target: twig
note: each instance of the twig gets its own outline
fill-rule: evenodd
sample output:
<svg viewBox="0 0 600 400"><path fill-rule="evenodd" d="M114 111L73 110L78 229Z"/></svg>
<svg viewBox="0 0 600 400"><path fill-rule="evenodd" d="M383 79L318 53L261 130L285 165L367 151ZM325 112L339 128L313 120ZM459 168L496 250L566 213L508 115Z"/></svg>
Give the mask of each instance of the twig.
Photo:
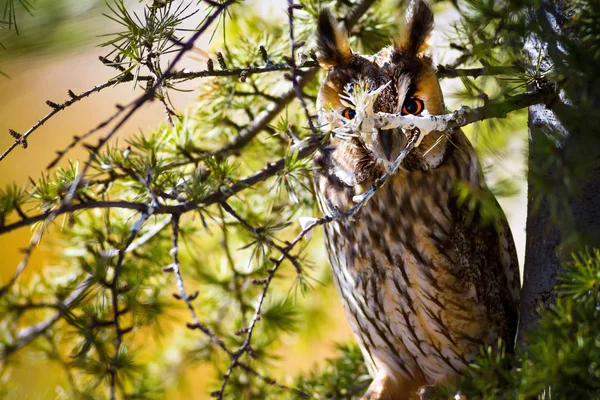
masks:
<svg viewBox="0 0 600 400"><path fill-rule="evenodd" d="M462 127L469 124L492 118L504 118L510 112L528 107L537 104L548 104L556 97L556 93L552 85L542 83L539 90L524 93L507 98L502 101L488 102L483 106L474 109L464 106L452 113L447 114L423 117L411 115L392 114L379 112L364 118L356 118L349 123L332 131L339 133L369 132L373 129L416 128L420 129L420 138L416 145L418 146L422 137L432 131L445 132Z"/></svg>
<svg viewBox="0 0 600 400"><path fill-rule="evenodd" d="M298 274L302 274L302 267L296 256L287 255L286 248L275 243L274 239L264 234L255 228L251 225L245 220L225 201L220 203L222 208L230 215L236 219L243 227L255 235L259 237L259 240L276 249L282 254L286 254L286 258L293 264Z"/></svg>
<svg viewBox="0 0 600 400"><path fill-rule="evenodd" d="M470 109L465 108L450 114L432 117L399 117L394 114L381 114L393 120L408 121L418 127L423 123L431 124L431 119L439 120L450 129L491 118L504 117L507 113L536 104L542 104L550 102L555 96L553 91L545 89L538 91L525 93L508 98L501 102L491 102L481 107ZM161 205L154 210L154 214L181 214L217 203L221 203L241 191L273 176L285 168L286 159L282 158L275 162L269 163L261 170L232 184L225 192L217 191L209 194L197 202L183 202L176 205ZM63 204L55 210L29 217L7 225L0 227L0 235L4 234L49 218L53 213L57 216L62 214L89 209L104 208L118 208L136 210L141 212L148 211L151 206L145 203L141 203L125 201L91 201L75 204ZM309 157L320 145L318 138L312 138L305 141L298 151L298 159ZM4 288L0 288L1 295Z"/></svg>
<svg viewBox="0 0 600 400"><path fill-rule="evenodd" d="M272 103L255 118L250 124L240 131L238 135L231 141L219 149L213 152L207 153L206 157L212 156L218 159L222 159L234 154L238 154L246 145L250 143L257 134L267 127L270 122L285 109L290 102L296 97L297 93L295 88L291 88L280 96L277 101ZM304 73L298 83L298 87L302 88L312 81L318 71L318 68L312 68Z"/></svg>
<svg viewBox="0 0 600 400"><path fill-rule="evenodd" d="M29 343L41 334L45 332L55 324L73 305L77 303L79 299L86 295L86 291L90 286L90 281L83 281L64 301L57 303L57 311L47 319L36 324L22 329L17 334L16 341L6 347L4 352L0 354L0 360L5 358L10 354L20 349Z"/></svg>
<svg viewBox="0 0 600 400"><path fill-rule="evenodd" d="M302 230L293 241L283 248L279 248L281 253L279 258L274 261L274 266L267 271L267 278L260 282L263 286L255 311L248 327L243 330L247 335L241 347L234 353L229 367L227 371L224 375L222 384L220 390L212 394L220 400L223 398L225 389L231 375L236 368L241 366L239 360L245 353L253 354L251 343L252 337L256 324L260 320L261 311L271 283L277 271L281 265L284 259L291 259L290 252L302 238L316 226L326 223L332 220L330 217L323 217L306 229ZM222 207L229 213L244 224L248 229L255 230L241 219L227 203L222 203Z"/></svg>
<svg viewBox="0 0 600 400"><path fill-rule="evenodd" d="M66 155L68 151L74 148L79 143L88 138L94 134L98 132L118 118L121 114L126 108L130 107L131 104L124 107L119 107L117 112L112 115L106 119L102 121L82 135L74 136L70 144L62 150L56 150L56 156L50 163L47 167L47 169L51 169L55 167L62 158ZM88 150L93 150L94 147L84 144L84 147L88 148Z"/></svg>
<svg viewBox="0 0 600 400"><path fill-rule="evenodd" d="M216 10L205 19L202 25L184 44L181 50L178 52L165 71L152 87L147 90L143 95L139 97L128 106L129 110L117 123L107 135L100 139L97 145L89 148L91 151L89 156L80 172L71 184L67 193L61 202L61 206L49 214L44 222L43 226L33 237L28 247L25 251L25 255L17 268L17 271L9 283L0 289L0 295L11 286L14 284L22 272L25 268L34 249L40 242L42 234L50 223L59 213L63 206L70 206L81 183L84 177L98 153L105 143L109 141L117 132L133 115L143 105L154 97L156 91L163 83L166 78L171 72L187 51L191 50L195 41L201 36L216 19L229 5L233 4L237 0L229 0L216 6ZM109 120L114 119L123 112L126 108L118 110Z"/></svg>
<svg viewBox="0 0 600 400"><path fill-rule="evenodd" d="M444 78L467 77L471 77L476 78L481 76L496 75L509 75L517 73L521 71L520 69L514 66L489 66L478 68L454 68L450 66L440 64L437 68L437 75L440 79Z"/></svg>
<svg viewBox="0 0 600 400"><path fill-rule="evenodd" d="M300 395L307 395L296 389L277 383L274 379L264 376L248 365L243 363L239 362L239 351L234 353L226 346L224 342L220 339L207 327L200 323L194 308L191 302L197 297L198 293L194 293L190 295L186 292L183 278L181 272L178 255L179 251L178 236L179 238L179 215L174 215L172 222L172 240L171 255L173 259L173 263L164 270L175 273L179 294L175 297L184 301L192 317L193 323L187 324L188 328L200 330L211 339L211 341L228 354L231 359L235 361L235 365L254 375L260 379L273 386L286 390L294 391Z"/></svg>
<svg viewBox="0 0 600 400"><path fill-rule="evenodd" d="M112 321L115 329L114 355L109 369L110 377L110 396L111 400L116 400L116 388L117 380L118 360L122 342L123 335L131 330L130 328L121 329L119 318L121 314L118 297L120 292L119 283L120 274L127 248L132 244L135 238L142 227L151 214L144 212L134 224L131 228L129 235L123 247L119 252L116 264L114 268L113 277L110 286L110 290L112 299L113 317Z"/></svg>
<svg viewBox="0 0 600 400"><path fill-rule="evenodd" d="M298 66L296 64L296 52L304 43L296 43L294 34L293 13L294 9L298 8L302 8L302 6L294 4L294 0L288 0L288 18L289 32L291 51L291 56L289 60L289 65L292 72L291 78L292 84L297 96L301 103L306 117L309 128L313 134L317 133L315 128L305 100L303 94L303 92L298 80L299 74Z"/></svg>
<svg viewBox="0 0 600 400"><path fill-rule="evenodd" d="M167 271L171 271L175 274L178 291L178 299L184 301L190 312L194 325L199 325L200 323L194 308L191 302L197 295L188 295L185 289L184 281L181 273L179 259L179 246L178 242L179 234L179 223L180 215L174 215L172 219L172 244L170 252L173 261L171 265L166 268ZM221 341L219 344L228 354L230 352Z"/></svg>
<svg viewBox="0 0 600 400"><path fill-rule="evenodd" d="M171 223L172 219L172 215L170 213L169 215L147 232L143 235L130 244L125 250L126 254L127 253L133 252L146 243L155 236L162 231L165 227ZM101 256L106 258L116 256L120 250L117 249L111 249L107 250L102 250L100 253Z"/></svg>
<svg viewBox="0 0 600 400"><path fill-rule="evenodd" d="M176 80L187 80L208 77L226 77L228 76L247 77L254 74L266 73L280 71L287 71L291 67L286 63L278 63L276 64L270 64L256 67L238 68L232 68L220 70L209 70L193 72L181 71L171 74L168 78ZM311 60L307 60L296 68L301 69L309 69L318 67L318 62Z"/></svg>
<svg viewBox="0 0 600 400"><path fill-rule="evenodd" d="M253 174L234 183L230 186L222 191L216 191L209 194L199 201L188 201L173 205L167 205L163 204L157 207L153 207L147 203L124 201L90 201L73 204L62 204L54 210L27 218L0 228L0 235L7 233L19 228L31 225L37 222L43 221L67 213L84 210L105 208L128 209L143 212L150 212L151 208L153 214L181 214L196 210L216 203L220 203L226 200L230 197L246 189L275 175L285 168L286 159L282 158L275 162L269 163L262 169ZM318 140L307 141L303 147L298 150L298 158L305 158L309 156L318 148L319 144ZM0 295L2 294L3 288L0 288Z"/></svg>
<svg viewBox="0 0 600 400"><path fill-rule="evenodd" d="M19 135L19 136L0 156L0 162L15 148L19 145L26 145L28 137L46 122L61 111L81 100L108 87L133 80L133 76L127 76L125 77L116 79L112 79L102 84L96 86L77 95L69 90L69 93L71 98L63 103L57 104L53 103L52 110L24 133ZM141 80L147 80L143 76Z"/></svg>

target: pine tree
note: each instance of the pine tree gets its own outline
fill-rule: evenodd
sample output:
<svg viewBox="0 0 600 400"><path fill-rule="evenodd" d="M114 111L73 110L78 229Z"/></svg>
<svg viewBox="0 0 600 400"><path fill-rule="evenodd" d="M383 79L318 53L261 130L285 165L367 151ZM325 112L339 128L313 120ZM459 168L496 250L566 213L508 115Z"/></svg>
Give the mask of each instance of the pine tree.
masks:
<svg viewBox="0 0 600 400"><path fill-rule="evenodd" d="M328 266L323 263L319 229L331 219L320 218L312 190L311 155L325 143L326 134L313 124L320 71L314 52L314 25L320 7L329 7L351 33L352 47L368 54L380 50L398 33L401 12L396 2L307 0L282 2L288 17L285 22L260 17L251 4L232 0L148 0L140 15L125 0L109 0L105 16L118 23L121 30L104 39L105 55L98 60L115 72L113 78L79 94L68 89L66 101L46 101L50 112L29 129L10 129L14 142L0 157L2 163L24 150L44 122L100 91L125 84L141 87L144 93L74 139L39 176L24 186L14 184L0 190L0 235L28 226L33 228L32 239L11 279L0 285L0 375L3 395L20 392L10 384L10 372L16 362L28 362L21 354L35 355L63 370L62 398L162 398L172 392L193 365L210 366L215 377L206 392L217 398L359 398L370 381L357 344L339 344L339 358L330 359L310 373L291 377L273 366L287 334L310 336L322 313L317 298L331 294ZM527 241L520 341L514 353L510 343L487 347L462 380L440 389L439 398L453 398L458 392L470 398L600 398L600 280L598 168L599 142L595 117L599 104L600 8L596 2L566 2L502 0L436 1L436 11L452 9L460 14L448 46L460 54L452 63L437 66L441 79L461 79L460 102L472 108L448 115L449 126L467 125L478 149L490 164L505 147L508 122L519 123L528 108L530 136L529 144ZM161 102L166 122L155 129L119 141L123 123L150 101ZM22 275L42 239L63 248L60 264L25 279ZM205 68L199 71L180 70L179 61L189 55L201 34L221 38L221 50L205 54ZM175 110L168 96L189 80L198 83L198 99L185 110ZM4 0L6 26L17 29L20 10L30 10L29 1ZM462 197L493 214L488 202L459 187ZM89 151L84 161L70 160L70 150L80 145ZM509 180L491 185L496 194L512 192ZM196 12L204 16L190 31L182 30Z"/></svg>

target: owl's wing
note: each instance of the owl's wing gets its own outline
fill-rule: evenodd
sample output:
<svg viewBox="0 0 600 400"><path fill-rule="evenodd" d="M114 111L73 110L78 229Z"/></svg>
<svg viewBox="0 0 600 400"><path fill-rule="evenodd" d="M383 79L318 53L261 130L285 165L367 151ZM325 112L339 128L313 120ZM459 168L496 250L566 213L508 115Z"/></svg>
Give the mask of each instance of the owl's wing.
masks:
<svg viewBox="0 0 600 400"><path fill-rule="evenodd" d="M486 198L493 199L493 204L486 204L487 210L482 209L482 205L472 209L456 197L451 198L449 206L455 221L454 235L452 239L453 245L462 277L476 288L478 298L485 306L493 325L499 329L499 335L507 345L507 349L511 350L517 332L520 292L520 276L516 251L511 231L506 218L497 201L485 186L477 190L486 191ZM493 217L488 217L491 210Z"/></svg>

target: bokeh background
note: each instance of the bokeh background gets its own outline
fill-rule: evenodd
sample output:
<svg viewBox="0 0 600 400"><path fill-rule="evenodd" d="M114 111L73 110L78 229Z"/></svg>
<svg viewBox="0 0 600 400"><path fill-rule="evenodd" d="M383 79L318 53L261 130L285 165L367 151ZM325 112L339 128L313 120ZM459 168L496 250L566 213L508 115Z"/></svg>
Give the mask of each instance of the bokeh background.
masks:
<svg viewBox="0 0 600 400"><path fill-rule="evenodd" d="M14 28L0 30L0 71L9 77L0 76L0 151L12 144L8 129L24 132L49 111L46 100L61 102L67 99L67 89L79 93L113 77L115 72L97 60L106 50L96 46L103 41L102 36L119 28L102 14L107 12L106 3L95 0L36 0L32 16L17 7L18 35ZM316 266L314 275L322 284L305 296L297 296L296 305L304 309L301 333L287 336L278 352L280 356L272 369L275 379L309 370L335 354L335 344L354 340L333 286L323 249L321 230L313 236L309 251ZM91 96L57 115L32 135L27 149L18 148L0 163L0 186L15 182L20 186L27 185L30 176L36 178L44 173L56 150L65 147L75 135L81 134L97 124L113 111L116 103L127 103L140 93L127 83ZM488 183L509 179L512 185L511 196L499 199L509 219L522 265L523 254L526 193L523 162L526 145L525 114L521 113L499 127L488 124L469 129L469 134L483 155L482 162L486 168ZM21 352L10 374L11 386L17 386L16 399L52 399L57 396L56 385L65 381L63 370L33 353ZM18 250L27 245L31 234L29 228L24 228L0 237L0 283L6 282L12 275L22 255ZM454 53L448 48L448 38L457 15L443 3L435 5L436 29L432 42L434 61L438 63L452 62ZM206 366L196 364L189 367L180 384L169 393L170 398L208 398L206 386L217 379ZM146 106L121 130L120 141L129 134L151 129L164 121L165 115L161 105L155 102ZM35 252L23 277L25 279L57 262L62 254L56 240L45 239ZM286 27L285 0L257 0L246 6L264 17L280 21ZM443 84L447 105L450 110L460 105L461 80L445 80ZM189 92L172 92L172 98L179 111L185 110L197 98L192 81L188 86ZM197 48L209 53L217 51L223 46L221 37L218 33L212 40L207 36L196 43ZM192 70L206 69L206 61L192 53L181 64ZM180 329L182 324L177 322L186 318L184 313L173 313L162 330ZM151 338L150 346L169 346L166 337ZM140 11L147 3L132 0L127 3L132 9ZM86 154L81 148L69 154L73 160ZM197 24L202 17L201 12L189 21L190 26ZM53 234L59 235L59 229L54 229Z"/></svg>

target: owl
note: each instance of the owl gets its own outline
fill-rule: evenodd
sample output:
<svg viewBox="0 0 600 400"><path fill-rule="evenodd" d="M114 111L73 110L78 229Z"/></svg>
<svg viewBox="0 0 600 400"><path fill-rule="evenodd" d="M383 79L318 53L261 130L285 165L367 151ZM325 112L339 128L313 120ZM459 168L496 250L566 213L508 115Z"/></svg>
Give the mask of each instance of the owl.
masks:
<svg viewBox="0 0 600 400"><path fill-rule="evenodd" d="M505 217L500 208L493 218L484 218L480 208L467 207L456 188L467 186L471 196L485 194L493 198L485 184L478 158L472 146L461 130L450 133L430 132L406 157L395 174L371 198L352 221L339 219L325 226L325 239L335 284L373 380L363 399L412 399L441 383L457 378L484 344L497 344L500 338L508 348L513 346L518 320L520 277L513 239ZM433 28L433 13L423 0L412 2L404 30L392 45L370 56L354 53L349 46L348 36L326 9L318 17L317 42L319 63L327 71L317 99L318 119L321 127L335 128L354 118L356 111L348 96L359 87L381 90L373 105L373 111L421 116L439 115L446 112L442 92L431 59L424 54ZM356 196L365 192L407 145L410 136L399 128L355 135L330 135L330 143L315 155L315 184L319 206L325 215L334 216L347 211L355 205Z"/></svg>

